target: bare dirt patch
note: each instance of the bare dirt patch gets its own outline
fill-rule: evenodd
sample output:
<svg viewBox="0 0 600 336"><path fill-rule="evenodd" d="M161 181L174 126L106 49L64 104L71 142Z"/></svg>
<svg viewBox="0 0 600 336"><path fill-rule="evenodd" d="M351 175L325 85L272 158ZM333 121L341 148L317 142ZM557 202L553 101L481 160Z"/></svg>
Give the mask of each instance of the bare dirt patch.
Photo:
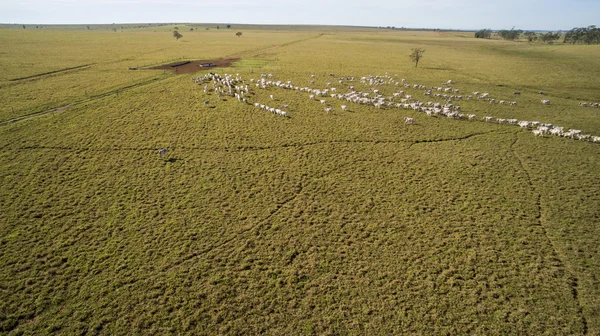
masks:
<svg viewBox="0 0 600 336"><path fill-rule="evenodd" d="M225 58L227 59L209 60L179 61L174 63L166 64L149 68L155 70L169 70L173 71L177 74L193 73L204 70L208 70L216 68L230 67L233 63L240 60L240 58ZM209 64L212 66L200 66L203 65L207 65Z"/></svg>

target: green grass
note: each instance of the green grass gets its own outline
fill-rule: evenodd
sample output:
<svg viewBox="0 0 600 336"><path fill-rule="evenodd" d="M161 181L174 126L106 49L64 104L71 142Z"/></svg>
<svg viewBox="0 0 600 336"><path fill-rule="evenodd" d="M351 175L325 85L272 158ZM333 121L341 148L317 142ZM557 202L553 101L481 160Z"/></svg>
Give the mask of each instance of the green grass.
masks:
<svg viewBox="0 0 600 336"><path fill-rule="evenodd" d="M128 66L164 63L177 59L201 59L240 56L235 68L215 70L257 79L262 72L305 86L315 73L315 87L324 87L338 76L394 75L429 87L453 79L463 95L477 90L520 102L516 107L461 101L464 113L550 122L600 136L599 109L578 107L578 101L598 101L598 46L549 46L477 40L456 33L341 30L322 35L317 31L245 31L242 39L221 31L185 32L178 43L166 32L126 30L122 33L63 30L36 32L0 29L0 96L4 103L0 121L79 101L69 109L0 127L0 334L273 334L473 334L486 335L563 334L600 334L599 267L600 151L598 144L553 137L539 138L514 126L433 118L410 111L349 104L350 112L341 112L338 101L327 98L337 110L327 115L320 103L308 100L308 94L272 88L257 91L251 100L273 105L290 104L290 119L281 118L230 99L218 103L190 81L191 77L147 70L129 71ZM11 79L90 63L92 67L15 82ZM416 46L427 50L419 69L409 63L407 54ZM85 101L92 97L153 78L159 81ZM541 106L539 91L546 91L553 104ZM168 160L161 159L156 150L169 146ZM416 125L405 126L404 116L415 117ZM405 89L421 100L422 91ZM379 88L389 96L397 87ZM202 104L208 98L215 109Z"/></svg>

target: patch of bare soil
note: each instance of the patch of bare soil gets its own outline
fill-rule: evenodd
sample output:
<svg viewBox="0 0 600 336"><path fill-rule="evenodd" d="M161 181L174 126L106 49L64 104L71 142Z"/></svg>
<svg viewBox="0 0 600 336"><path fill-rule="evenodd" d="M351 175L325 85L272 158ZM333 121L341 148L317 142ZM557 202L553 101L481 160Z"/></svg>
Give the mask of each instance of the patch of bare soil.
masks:
<svg viewBox="0 0 600 336"><path fill-rule="evenodd" d="M167 64L162 65L149 68L149 69L160 70L169 70L173 71L177 74L193 73L204 70L208 70L216 68L230 67L233 63L240 60L240 58L225 58L227 59L209 60L199 60L178 62Z"/></svg>

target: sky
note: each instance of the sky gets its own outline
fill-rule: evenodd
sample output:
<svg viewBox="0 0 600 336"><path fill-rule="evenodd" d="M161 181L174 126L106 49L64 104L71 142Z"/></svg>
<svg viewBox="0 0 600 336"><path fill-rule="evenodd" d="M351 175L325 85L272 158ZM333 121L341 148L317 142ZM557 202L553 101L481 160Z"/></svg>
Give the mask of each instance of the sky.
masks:
<svg viewBox="0 0 600 336"><path fill-rule="evenodd" d="M513 28L527 30L568 30L574 27L599 25L600 0L514 0L494 1L472 0L354 0L335 1L315 0L107 0L0 0L0 23L49 24L87 24L185 22L196 23L265 24L313 24L367 26L389 26L414 28L469 29L508 29Z"/></svg>

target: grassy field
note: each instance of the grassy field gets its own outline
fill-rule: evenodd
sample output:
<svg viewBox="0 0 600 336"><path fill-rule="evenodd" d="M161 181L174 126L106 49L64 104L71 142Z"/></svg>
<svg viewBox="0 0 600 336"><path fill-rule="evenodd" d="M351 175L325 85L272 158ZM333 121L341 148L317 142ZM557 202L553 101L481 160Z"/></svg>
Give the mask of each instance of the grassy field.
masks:
<svg viewBox="0 0 600 336"><path fill-rule="evenodd" d="M430 117L411 111L349 104L349 111L342 111L337 100L326 98L335 111L329 114L306 94L277 88L256 89L250 100L271 105L289 105L288 119L212 94L207 95L185 75L153 70L127 70L180 60L241 57L235 68L214 70L256 79L263 73L304 86L323 88L341 76L390 75L411 83L437 87L451 78L462 94L478 91L519 103L512 107L475 100L460 102L464 113L547 122L600 136L600 109L579 106L579 101L600 102L600 46L537 45L472 38L470 33L391 31L364 28L248 29L237 39L234 30L189 30L189 26L177 25L185 37L176 42L168 27L97 31L82 29L0 29L0 286L0 334L81 334L126 335L168 334L373 335L385 334L444 335L598 335L600 330L600 144L556 137L537 137L518 126ZM408 55L416 46L427 49L418 69L409 62ZM386 96L399 89L392 86L379 86ZM404 89L425 102L422 90ZM170 148L166 160L158 156L158 148ZM39 112L68 105L63 111L44 114ZM403 117L415 118L415 124L405 125ZM366 92L370 87L356 82L357 88ZM551 99L551 105L542 105L539 99Z"/></svg>

